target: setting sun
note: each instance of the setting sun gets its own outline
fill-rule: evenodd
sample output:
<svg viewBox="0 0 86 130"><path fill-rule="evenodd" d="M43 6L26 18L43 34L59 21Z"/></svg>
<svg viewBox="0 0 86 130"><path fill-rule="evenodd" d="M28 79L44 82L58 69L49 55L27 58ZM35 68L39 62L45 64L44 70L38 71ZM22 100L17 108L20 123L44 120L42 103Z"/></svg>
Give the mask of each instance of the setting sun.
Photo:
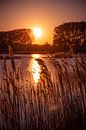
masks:
<svg viewBox="0 0 86 130"><path fill-rule="evenodd" d="M41 28L37 27L35 28L33 28L33 32L35 36L35 38L40 38L42 36L42 32Z"/></svg>

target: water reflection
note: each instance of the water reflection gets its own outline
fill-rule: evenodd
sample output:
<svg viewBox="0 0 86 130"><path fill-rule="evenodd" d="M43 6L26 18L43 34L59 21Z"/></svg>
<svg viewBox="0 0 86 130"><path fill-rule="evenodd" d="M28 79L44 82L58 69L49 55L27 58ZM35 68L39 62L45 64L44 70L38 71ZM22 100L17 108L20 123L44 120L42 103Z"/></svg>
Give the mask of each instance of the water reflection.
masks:
<svg viewBox="0 0 86 130"><path fill-rule="evenodd" d="M32 71L31 69L32 73L33 79L35 83L39 83L38 82L40 78L41 69L39 64L37 63L39 62L34 59L39 58L40 58L40 55L38 54L34 54L32 55L33 57L31 64L31 67Z"/></svg>
<svg viewBox="0 0 86 130"><path fill-rule="evenodd" d="M32 57L36 59L36 58L40 58L40 54L32 54Z"/></svg>

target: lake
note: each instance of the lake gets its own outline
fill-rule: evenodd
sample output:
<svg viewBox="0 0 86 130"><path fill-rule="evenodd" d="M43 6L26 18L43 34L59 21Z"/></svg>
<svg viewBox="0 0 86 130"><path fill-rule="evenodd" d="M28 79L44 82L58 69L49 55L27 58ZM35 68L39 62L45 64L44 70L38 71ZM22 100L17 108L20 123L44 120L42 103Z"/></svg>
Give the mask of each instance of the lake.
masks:
<svg viewBox="0 0 86 130"><path fill-rule="evenodd" d="M80 56L78 57L74 56L71 58L56 58L52 55L48 54L32 54L30 55L14 55L14 58L10 59L8 58L0 59L0 107L1 105L0 112L0 128L1 130L9 128L17 130L29 130L27 129L34 130L58 130L56 129L66 130L66 128L72 130L76 127L77 129L78 130L78 128L84 129L84 127L86 127L85 123L86 103L86 60L85 56ZM73 119L75 121L75 125L73 121Z"/></svg>
<svg viewBox="0 0 86 130"><path fill-rule="evenodd" d="M16 58L15 59L14 58L15 62L16 69L20 68L22 73L23 73L24 79L25 80L29 80L36 83L40 80L40 76L41 70L43 66L41 65L40 64L38 61L40 58L42 62L43 61L46 67L51 75L51 79L52 79L54 83L56 79L55 74L56 69L54 65L53 64L52 59L50 54L33 54L31 55L15 55ZM71 72L73 71L71 66L74 65L75 58L66 58L67 66L68 71ZM11 68L11 60L9 59L5 60L7 61L7 64L8 68ZM55 61L58 61L61 65L62 63L62 59L64 58L55 58ZM1 61L0 66L0 73L1 71L1 67L2 69L1 65L2 67L2 61L4 60L0 60ZM1 76L1 72L0 74Z"/></svg>

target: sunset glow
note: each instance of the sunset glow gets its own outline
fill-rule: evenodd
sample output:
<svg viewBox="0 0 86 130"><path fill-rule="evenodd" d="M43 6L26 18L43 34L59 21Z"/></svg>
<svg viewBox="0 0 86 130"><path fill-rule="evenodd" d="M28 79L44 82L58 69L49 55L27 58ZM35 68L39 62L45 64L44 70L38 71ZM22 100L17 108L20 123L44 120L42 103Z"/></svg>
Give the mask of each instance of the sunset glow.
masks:
<svg viewBox="0 0 86 130"><path fill-rule="evenodd" d="M42 36L42 32L41 28L37 27L35 27L34 29L33 27L33 32L35 36L35 38L40 38Z"/></svg>
<svg viewBox="0 0 86 130"><path fill-rule="evenodd" d="M35 83L39 83L38 82L40 78L40 74L41 70L39 65L37 61L33 59L32 64L32 71L33 79Z"/></svg>
<svg viewBox="0 0 86 130"><path fill-rule="evenodd" d="M0 130L86 130L86 12L86 0L0 0Z"/></svg>
<svg viewBox="0 0 86 130"><path fill-rule="evenodd" d="M32 54L32 57L36 59L36 58L40 58L40 54Z"/></svg>
<svg viewBox="0 0 86 130"><path fill-rule="evenodd" d="M84 0L46 0L48 1L44 0L43 1L39 0L18 0L13 0L15 1L9 0L1 0L0 3L0 30L3 31L7 31L16 29L27 28L31 29L34 27L38 27L38 29L36 28L34 28L35 38L36 39L35 43L40 44L42 44L46 42L46 41L52 44L52 39L53 29L57 26L66 22L75 21L86 21L86 16L85 12L86 8L86 1Z"/></svg>

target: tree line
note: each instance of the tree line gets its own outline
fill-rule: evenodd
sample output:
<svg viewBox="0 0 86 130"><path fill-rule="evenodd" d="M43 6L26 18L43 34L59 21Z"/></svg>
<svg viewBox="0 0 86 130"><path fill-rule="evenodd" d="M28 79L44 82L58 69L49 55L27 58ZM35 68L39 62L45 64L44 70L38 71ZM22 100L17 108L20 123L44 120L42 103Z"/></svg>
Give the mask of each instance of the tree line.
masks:
<svg viewBox="0 0 86 130"><path fill-rule="evenodd" d="M0 32L0 53L7 53L8 51L9 46L11 46L15 54L16 53L22 53L41 52L39 53L43 52L47 53L52 52L72 52L76 53L80 52L81 53L85 53L86 51L86 22L68 22L70 23L65 23L54 28L53 33L53 38L51 46L48 42L47 44L47 42L42 45L34 45L33 43L35 39L34 36L33 31L30 29L18 29L11 31L4 31Z"/></svg>
<svg viewBox="0 0 86 130"><path fill-rule="evenodd" d="M16 30L4 32L5 31L0 32L0 48L1 52L8 52L8 48L10 45L13 49L15 53L16 50L20 51L21 49L25 49L23 48L27 46L25 45L31 45L33 40L34 40L34 36L32 30L30 29L16 29Z"/></svg>
<svg viewBox="0 0 86 130"><path fill-rule="evenodd" d="M53 39L53 47L55 50L62 51L67 51L80 52L84 52L82 53L86 52L86 22L68 22L70 23L65 23L59 26L54 28Z"/></svg>

